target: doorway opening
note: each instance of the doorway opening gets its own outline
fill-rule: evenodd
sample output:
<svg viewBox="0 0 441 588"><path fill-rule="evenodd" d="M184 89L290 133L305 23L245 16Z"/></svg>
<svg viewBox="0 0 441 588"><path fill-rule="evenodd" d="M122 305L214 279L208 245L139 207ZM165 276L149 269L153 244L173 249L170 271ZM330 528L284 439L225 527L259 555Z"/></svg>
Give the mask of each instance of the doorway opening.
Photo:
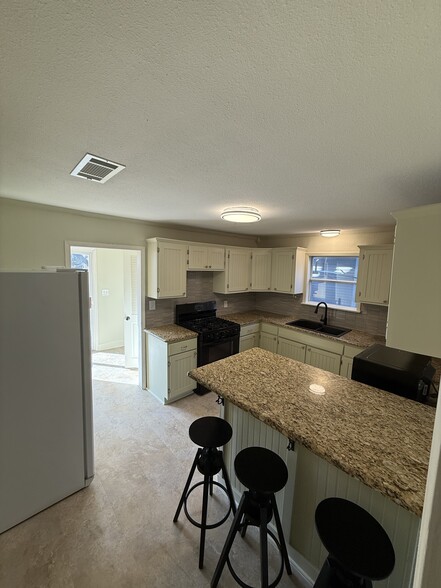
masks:
<svg viewBox="0 0 441 588"><path fill-rule="evenodd" d="M142 348L141 343L141 336L143 320L141 308L142 290L141 249L125 249L108 246L78 245L69 245L69 266L75 268L88 270L89 280L92 361L92 378L98 380L141 385Z"/></svg>

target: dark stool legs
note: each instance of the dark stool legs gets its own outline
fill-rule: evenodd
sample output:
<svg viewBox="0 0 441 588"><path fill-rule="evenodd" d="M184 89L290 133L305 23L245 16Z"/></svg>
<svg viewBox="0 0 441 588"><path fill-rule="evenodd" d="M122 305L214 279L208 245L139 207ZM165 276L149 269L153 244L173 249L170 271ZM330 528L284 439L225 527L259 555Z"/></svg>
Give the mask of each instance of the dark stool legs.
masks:
<svg viewBox="0 0 441 588"><path fill-rule="evenodd" d="M251 588L237 574L233 568L229 558L230 549L238 532L243 538L249 525L258 526L260 539L260 572L262 588L274 588L279 582L285 568L288 575L292 574L279 514L274 493L282 489L286 483L288 474L285 464L278 455L264 448L254 447L245 449L236 456L235 465L236 474L240 481L250 489L244 492L226 540L211 582L211 587L216 588L226 563L237 584L245 588ZM268 535L272 538L281 555L281 564L280 569L275 580L270 585L268 578ZM277 536L267 528L274 515Z"/></svg>
<svg viewBox="0 0 441 588"><path fill-rule="evenodd" d="M236 507L234 497L222 453L217 447L225 444L231 438L232 430L228 423L217 417L203 417L192 424L189 431L191 439L197 444L202 445L197 451L174 517L172 521L176 523L183 506L187 519L194 525L200 529L199 562L199 568L203 568L206 530L216 528L226 521L230 512L236 513ZM225 516L220 520L211 524L207 524L207 515L209 495L213 496L213 486L221 488L229 498L229 507ZM187 500L191 493L199 486L203 486L202 511L200 523L190 516L187 507ZM196 468L204 477L202 482L198 482L191 487L191 484ZM225 486L212 478L222 470Z"/></svg>
<svg viewBox="0 0 441 588"><path fill-rule="evenodd" d="M356 504L342 498L327 498L317 506L315 517L317 531L322 542L329 554L314 585L314 588L373 588L373 581L386 579L392 572L395 564L395 555L393 547L388 536L380 524L366 511Z"/></svg>

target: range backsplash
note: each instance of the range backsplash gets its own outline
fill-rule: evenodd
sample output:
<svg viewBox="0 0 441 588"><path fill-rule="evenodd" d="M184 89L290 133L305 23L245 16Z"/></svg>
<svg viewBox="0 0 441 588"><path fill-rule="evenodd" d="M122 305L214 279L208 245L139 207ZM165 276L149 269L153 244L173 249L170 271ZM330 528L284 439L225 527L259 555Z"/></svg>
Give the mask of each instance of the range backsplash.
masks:
<svg viewBox="0 0 441 588"><path fill-rule="evenodd" d="M152 299L146 298L146 328L175 323L175 304L181 304L213 300L217 301L217 315L221 316L233 313L244 312L252 310L258 310L316 320L318 316L314 314L314 307L301 304L302 296L293 297L287 294L263 293L219 294L213 293L213 272L187 272L187 298L156 300L156 311L148 311L148 301ZM366 332L371 334L384 336L386 329L387 307L363 304L359 313L330 309L328 313L329 323ZM223 304L224 300L228 301L228 307L224 309ZM323 309L319 309L318 317L322 315Z"/></svg>

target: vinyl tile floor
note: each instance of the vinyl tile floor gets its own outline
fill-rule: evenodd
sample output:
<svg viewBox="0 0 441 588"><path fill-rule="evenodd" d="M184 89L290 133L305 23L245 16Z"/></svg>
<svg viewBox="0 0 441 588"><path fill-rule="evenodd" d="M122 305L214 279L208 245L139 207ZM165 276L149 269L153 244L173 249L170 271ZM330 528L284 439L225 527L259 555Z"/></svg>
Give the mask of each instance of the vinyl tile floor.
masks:
<svg viewBox="0 0 441 588"><path fill-rule="evenodd" d="M147 392L134 385L94 380L95 465L96 473L91 485L0 535L0 588L135 588L208 587L233 516L219 528L207 531L204 568L198 570L199 529L190 524L182 512L176 525L172 520L196 450L188 435L189 425L198 417L218 414L218 406L212 393L201 397L192 395L168 406L163 406ZM250 585L259 586L258 542L255 530L251 528L245 539L238 538L234 544L231 559L237 571ZM215 491L209 516L211 521L225 509L225 499L221 491ZM290 578L285 574L279 586L283 588L304 588L295 572ZM200 496L196 489L189 500L189 511L196 519L200 510ZM226 566L218 587L225 588L237 586ZM277 554L271 555L273 578L278 564Z"/></svg>

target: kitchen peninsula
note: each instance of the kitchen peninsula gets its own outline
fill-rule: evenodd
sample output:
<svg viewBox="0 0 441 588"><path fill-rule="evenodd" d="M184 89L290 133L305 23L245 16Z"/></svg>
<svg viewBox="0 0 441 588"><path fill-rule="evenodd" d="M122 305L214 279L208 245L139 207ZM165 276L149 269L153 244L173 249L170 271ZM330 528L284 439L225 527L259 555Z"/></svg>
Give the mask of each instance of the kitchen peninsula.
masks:
<svg viewBox="0 0 441 588"><path fill-rule="evenodd" d="M236 492L241 491L232 467L234 456L245 445L263 445L277 451L287 463L291 480L280 497L284 528L291 547L291 555L307 577L314 578L325 556L314 529L314 512L316 504L328 495L348 497L370 511L386 529L394 545L397 557L396 567L390 578L377 585L397 588L411 585L416 545L423 503L435 411L429 407L258 348L254 348L220 361L192 370L188 375L224 399L223 415L232 424L234 433L232 441L226 448L226 460ZM313 394L310 390L312 383L326 389L322 395ZM294 441L294 451L287 450L288 441Z"/></svg>

